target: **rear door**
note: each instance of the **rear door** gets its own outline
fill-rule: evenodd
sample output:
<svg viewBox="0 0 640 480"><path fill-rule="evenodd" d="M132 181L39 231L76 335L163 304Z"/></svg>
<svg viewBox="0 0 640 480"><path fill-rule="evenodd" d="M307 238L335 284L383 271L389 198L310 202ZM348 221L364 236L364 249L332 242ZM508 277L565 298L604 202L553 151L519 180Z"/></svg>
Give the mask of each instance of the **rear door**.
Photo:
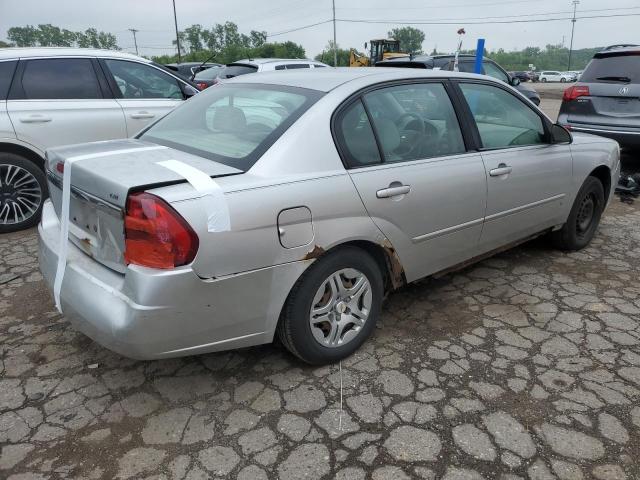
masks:
<svg viewBox="0 0 640 480"><path fill-rule="evenodd" d="M121 138L126 136L125 124L122 110L116 101L109 97L109 93L94 58L73 58L53 58L21 60L16 70L7 103L7 110L18 139L33 145L43 151L52 146Z"/></svg>
<svg viewBox="0 0 640 480"><path fill-rule="evenodd" d="M154 66L145 63L118 59L102 59L101 63L111 82L117 101L125 112L127 136L132 136L153 121L161 117L183 102L185 98L180 81L168 73Z"/></svg>
<svg viewBox="0 0 640 480"><path fill-rule="evenodd" d="M454 265L474 256L480 235L486 203L486 179L481 156L476 152L467 152L459 123L446 87L442 82L425 82L402 84L374 89L356 99L339 113L334 126L342 154L351 176L369 214L378 227L391 242L403 263L407 280L411 281Z"/></svg>
<svg viewBox="0 0 640 480"><path fill-rule="evenodd" d="M640 51L636 52L605 52L596 56L589 64L580 79L579 86L587 85L590 93L565 104L569 122L625 127L640 127Z"/></svg>
<svg viewBox="0 0 640 480"><path fill-rule="evenodd" d="M572 184L572 159L569 144L550 144L545 122L540 112L508 88L480 81L460 81L458 85L477 129L488 182L487 208L480 246L483 252L492 250L550 227L564 222L563 214L566 210L566 193Z"/></svg>

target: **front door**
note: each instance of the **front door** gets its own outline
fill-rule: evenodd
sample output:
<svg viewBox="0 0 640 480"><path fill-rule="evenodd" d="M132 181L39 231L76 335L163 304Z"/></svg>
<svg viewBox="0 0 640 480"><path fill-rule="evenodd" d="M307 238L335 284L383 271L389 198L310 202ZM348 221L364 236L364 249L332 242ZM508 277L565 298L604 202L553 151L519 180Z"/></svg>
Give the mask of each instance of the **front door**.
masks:
<svg viewBox="0 0 640 480"><path fill-rule="evenodd" d="M486 179L481 156L477 153L467 153L459 125L446 89L441 82L425 82L384 87L366 93L343 110L337 118L337 131L343 157L350 168L349 172L369 214L383 234L391 241L403 264L407 280L411 281L454 265L474 256L481 231L486 199Z"/></svg>
<svg viewBox="0 0 640 480"><path fill-rule="evenodd" d="M101 61L105 68L116 91L117 100L124 111L128 136L133 136L150 123L161 117L183 102L184 95L178 80L174 77L154 66L139 62L124 60L106 59Z"/></svg>
<svg viewBox="0 0 640 480"><path fill-rule="evenodd" d="M21 61L16 72L7 103L7 111L15 130L17 138L36 147L41 151L54 146L120 138L126 137L125 123L121 106L112 98L106 98L97 77L94 62L89 58L52 58Z"/></svg>
<svg viewBox="0 0 640 480"><path fill-rule="evenodd" d="M458 83L475 123L481 142L481 150L486 170L488 185L487 210L480 245L481 251L489 251L563 222L566 203L571 200L564 195L572 181L572 157L568 144L551 144L540 113L514 93L495 85L483 83Z"/></svg>

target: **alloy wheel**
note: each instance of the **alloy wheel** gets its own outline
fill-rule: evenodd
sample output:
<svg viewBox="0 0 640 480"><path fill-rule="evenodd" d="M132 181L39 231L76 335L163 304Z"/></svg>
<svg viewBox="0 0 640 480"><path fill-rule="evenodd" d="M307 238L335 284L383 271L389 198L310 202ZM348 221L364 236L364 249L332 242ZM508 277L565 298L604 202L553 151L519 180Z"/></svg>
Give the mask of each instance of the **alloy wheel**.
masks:
<svg viewBox="0 0 640 480"><path fill-rule="evenodd" d="M369 279L361 272L352 268L347 268L335 272L322 282L313 299L309 316L310 327L315 340L323 346L333 348L343 346L356 338L367 320L371 311L372 303L372 291Z"/></svg>
<svg viewBox="0 0 640 480"><path fill-rule="evenodd" d="M31 218L38 210L42 202L43 195L41 187L35 176L27 170L19 166L11 164L0 164L0 225L9 225L21 223Z"/></svg>

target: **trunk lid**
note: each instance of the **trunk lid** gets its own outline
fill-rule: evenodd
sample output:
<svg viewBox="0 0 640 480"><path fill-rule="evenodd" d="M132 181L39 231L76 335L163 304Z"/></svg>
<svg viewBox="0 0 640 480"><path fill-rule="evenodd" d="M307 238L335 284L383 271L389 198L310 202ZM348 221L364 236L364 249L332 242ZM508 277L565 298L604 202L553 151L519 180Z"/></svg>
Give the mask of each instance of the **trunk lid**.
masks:
<svg viewBox="0 0 640 480"><path fill-rule="evenodd" d="M212 177L216 177L244 173L240 170L177 150L134 139L100 142L55 148L47 151L47 175L50 197L57 215L61 216L63 174L60 167L69 159L80 157L71 166L71 191L69 221L69 239L86 253L101 263L117 271L124 272L126 266L124 260L124 210L129 192L133 190L142 190L158 186L185 182L184 177L156 163L167 160L178 160L202 171Z"/></svg>

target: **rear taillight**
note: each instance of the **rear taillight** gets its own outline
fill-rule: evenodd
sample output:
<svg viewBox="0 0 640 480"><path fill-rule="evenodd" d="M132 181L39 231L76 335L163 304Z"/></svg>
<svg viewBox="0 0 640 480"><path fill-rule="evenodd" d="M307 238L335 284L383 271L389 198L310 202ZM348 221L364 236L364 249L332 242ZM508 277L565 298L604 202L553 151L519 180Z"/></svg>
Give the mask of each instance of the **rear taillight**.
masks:
<svg viewBox="0 0 640 480"><path fill-rule="evenodd" d="M572 86L564 91L563 96L563 101L571 101L583 96L590 96L589 86Z"/></svg>
<svg viewBox="0 0 640 480"><path fill-rule="evenodd" d="M192 262L198 250L199 240L196 234L186 221L167 203L157 196L143 192L130 194L126 202L125 222L125 250L124 257L127 264L134 264L153 268L168 269L188 264Z"/></svg>
<svg viewBox="0 0 640 480"><path fill-rule="evenodd" d="M63 174L64 172L64 163L62 162L58 162L56 165L56 169L59 173Z"/></svg>
<svg viewBox="0 0 640 480"><path fill-rule="evenodd" d="M196 85L199 90L203 90L207 88L209 86L206 83L202 82L197 82Z"/></svg>

